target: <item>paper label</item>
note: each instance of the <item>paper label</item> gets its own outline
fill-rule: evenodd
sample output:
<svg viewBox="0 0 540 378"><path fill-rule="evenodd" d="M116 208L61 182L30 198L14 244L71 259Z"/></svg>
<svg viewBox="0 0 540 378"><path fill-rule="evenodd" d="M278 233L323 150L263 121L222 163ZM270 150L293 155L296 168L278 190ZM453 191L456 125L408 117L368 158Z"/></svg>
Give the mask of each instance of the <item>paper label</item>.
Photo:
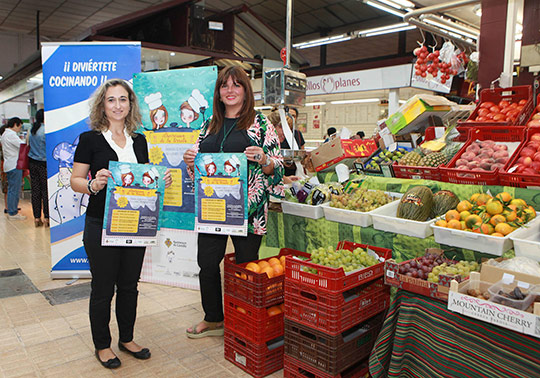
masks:
<svg viewBox="0 0 540 378"><path fill-rule="evenodd" d="M236 352L235 353L235 361L239 363L244 366L246 366L246 357L241 355Z"/></svg>
<svg viewBox="0 0 540 378"><path fill-rule="evenodd" d="M504 273L502 278L502 282L505 284L511 284L514 280L514 275L508 273Z"/></svg>
<svg viewBox="0 0 540 378"><path fill-rule="evenodd" d="M518 281L517 284L518 287L526 289L529 289L530 285L530 284L526 282Z"/></svg>
<svg viewBox="0 0 540 378"><path fill-rule="evenodd" d="M390 270L386 270L388 271L386 273L387 277L394 278L395 276L395 272Z"/></svg>

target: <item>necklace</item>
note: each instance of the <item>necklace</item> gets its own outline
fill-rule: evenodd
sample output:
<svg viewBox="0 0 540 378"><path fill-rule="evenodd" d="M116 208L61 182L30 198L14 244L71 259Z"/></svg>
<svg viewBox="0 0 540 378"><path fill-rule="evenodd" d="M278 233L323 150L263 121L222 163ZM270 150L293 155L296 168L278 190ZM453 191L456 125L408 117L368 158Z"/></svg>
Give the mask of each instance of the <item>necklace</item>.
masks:
<svg viewBox="0 0 540 378"><path fill-rule="evenodd" d="M225 142L227 138L234 129L235 128L237 123L237 119L235 119L235 120L231 127L227 130L225 130L225 123L223 124L224 134L223 138L220 145L220 149L219 152L223 152L223 147Z"/></svg>

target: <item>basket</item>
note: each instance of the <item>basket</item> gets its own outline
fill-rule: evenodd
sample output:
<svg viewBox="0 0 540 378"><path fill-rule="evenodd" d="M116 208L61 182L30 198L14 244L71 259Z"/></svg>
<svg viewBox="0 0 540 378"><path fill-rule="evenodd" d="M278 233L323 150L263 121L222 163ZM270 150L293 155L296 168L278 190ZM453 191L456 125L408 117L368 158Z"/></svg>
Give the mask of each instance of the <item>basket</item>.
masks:
<svg viewBox="0 0 540 378"><path fill-rule="evenodd" d="M321 371L290 356L284 355L284 378L361 378L366 377L369 372L368 360L367 359L359 361L349 368L337 375L331 375Z"/></svg>
<svg viewBox="0 0 540 378"><path fill-rule="evenodd" d="M384 284L383 277L375 281L359 286L344 293L333 295L290 282L286 279L285 286L285 314L288 319L330 335L337 335L385 310L389 306L390 300L389 287Z"/></svg>
<svg viewBox="0 0 540 378"><path fill-rule="evenodd" d="M384 314L380 314L367 321L349 329L336 336L331 336L285 318L285 354L331 375L336 375L369 356L384 321Z"/></svg>
<svg viewBox="0 0 540 378"><path fill-rule="evenodd" d="M226 294L224 296L224 312L225 318L224 323L225 327L232 330L246 339L257 344L261 344L283 335L284 325L283 321L284 317L283 312L273 316L269 316L267 312L267 308L257 308L243 301ZM244 312L238 311L239 307Z"/></svg>
<svg viewBox="0 0 540 378"><path fill-rule="evenodd" d="M369 249L376 253L383 261L370 267L346 274L342 268L333 268L313 263L309 261L304 261L288 257L286 259L286 267L285 272L287 281L305 285L313 289L323 291L327 293L341 293L362 284L376 279L382 277L384 270L384 261L392 257L392 251L389 249L377 247L346 241L338 243L337 249L347 249L352 251L356 248ZM317 274L305 271L306 268L313 268L317 270Z"/></svg>
<svg viewBox="0 0 540 378"><path fill-rule="evenodd" d="M510 160L508 165L500 174L500 184L506 186L528 188L532 187L534 189L540 188L540 174L537 175L520 173L513 172L509 172L509 169L515 165L520 156L521 152L526 145L530 140L531 136L536 133L540 133L540 127L532 127L527 129L526 133L527 137L524 143L522 143L514 155Z"/></svg>
<svg viewBox="0 0 540 378"><path fill-rule="evenodd" d="M243 338L231 330L225 329L224 338L224 355L225 359L231 362L254 377L259 378L263 377L283 368L283 361L284 345L283 338L272 342L261 344L255 344Z"/></svg>
<svg viewBox="0 0 540 378"><path fill-rule="evenodd" d="M285 275L270 278L264 273L256 273L245 268L247 263L239 265L235 264L235 254L226 254L224 261L224 290L225 294L236 297L253 306L263 308L282 303L284 299L284 281ZM309 254L291 249L285 248L280 250L279 257L287 255L301 256L305 258L309 258Z"/></svg>
<svg viewBox="0 0 540 378"><path fill-rule="evenodd" d="M473 127L486 126L505 126L524 125L533 109L532 96L532 86L528 85L524 86L517 86L505 88L483 89L480 93L480 102L473 112L467 120L458 122L460 126L469 126ZM492 102L496 105L503 100L510 102L517 102L521 100L526 100L527 102L519 113L514 122L506 121L508 122L478 121L472 121L477 118L479 109L481 104L488 101Z"/></svg>
<svg viewBox="0 0 540 378"><path fill-rule="evenodd" d="M537 111L538 107L538 105L540 105L540 92L537 97L536 104L537 107L535 109L534 106L534 102L533 105L533 109L528 120L526 124L529 128L528 123L533 120L532 119L533 115L537 113L540 113L540 110Z"/></svg>
<svg viewBox="0 0 540 378"><path fill-rule="evenodd" d="M493 123L491 128L476 128L472 129L469 135L469 140L445 167L440 167L442 181L460 184L483 185L499 185L499 170L487 171L478 171L459 169L456 168L456 163L469 145L477 140L492 140L496 142L520 142L524 139L525 127L521 126L517 126L510 128L497 125L495 127ZM509 162L514 158L512 154L504 168L508 166Z"/></svg>

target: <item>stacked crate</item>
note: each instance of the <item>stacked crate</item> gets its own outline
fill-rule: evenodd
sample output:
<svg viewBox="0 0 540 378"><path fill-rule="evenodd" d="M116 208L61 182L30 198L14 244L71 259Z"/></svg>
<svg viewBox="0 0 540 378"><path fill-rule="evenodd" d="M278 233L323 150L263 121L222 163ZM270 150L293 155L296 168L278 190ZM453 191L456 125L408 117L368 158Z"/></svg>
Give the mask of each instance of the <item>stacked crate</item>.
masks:
<svg viewBox="0 0 540 378"><path fill-rule="evenodd" d="M284 334L284 275L269 278L266 273L256 273L245 268L247 264L235 264L234 254L225 255L224 269L224 309L225 321L224 350L225 358L253 376L259 378L283 368ZM280 256L294 252L285 249L280 252Z"/></svg>
<svg viewBox="0 0 540 378"><path fill-rule="evenodd" d="M390 303L389 287L385 286L383 280L384 260L391 258L391 250L344 241L339 243L337 249L347 249L352 251L358 247L371 250L381 258L381 262L373 266L348 274L341 269L332 268L293 258L286 258L285 301L285 340L284 377L303 377L324 378L363 377L367 372L367 361L384 320L385 311Z"/></svg>

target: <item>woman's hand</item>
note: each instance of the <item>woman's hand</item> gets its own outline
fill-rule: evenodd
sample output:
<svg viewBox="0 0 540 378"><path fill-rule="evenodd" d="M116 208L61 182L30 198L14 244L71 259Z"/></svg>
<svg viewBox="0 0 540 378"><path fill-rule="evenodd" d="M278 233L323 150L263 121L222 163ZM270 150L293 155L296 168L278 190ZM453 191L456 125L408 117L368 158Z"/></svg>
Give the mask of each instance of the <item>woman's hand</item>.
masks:
<svg viewBox="0 0 540 378"><path fill-rule="evenodd" d="M256 162L260 164L265 164L267 157L262 148L257 146L248 146L244 152L248 160Z"/></svg>
<svg viewBox="0 0 540 378"><path fill-rule="evenodd" d="M169 169L167 169L164 176L165 184L165 188L169 188L171 186L172 182L172 177L171 173Z"/></svg>
<svg viewBox="0 0 540 378"><path fill-rule="evenodd" d="M194 160L197 154L197 150L196 147L193 147L189 149L184 153L183 158L184 161L190 168L192 171L194 168Z"/></svg>
<svg viewBox="0 0 540 378"><path fill-rule="evenodd" d="M100 170L96 173L96 176L92 184L92 189L97 192L98 191L102 190L107 184L107 183L109 177L113 177L111 172L105 168Z"/></svg>

